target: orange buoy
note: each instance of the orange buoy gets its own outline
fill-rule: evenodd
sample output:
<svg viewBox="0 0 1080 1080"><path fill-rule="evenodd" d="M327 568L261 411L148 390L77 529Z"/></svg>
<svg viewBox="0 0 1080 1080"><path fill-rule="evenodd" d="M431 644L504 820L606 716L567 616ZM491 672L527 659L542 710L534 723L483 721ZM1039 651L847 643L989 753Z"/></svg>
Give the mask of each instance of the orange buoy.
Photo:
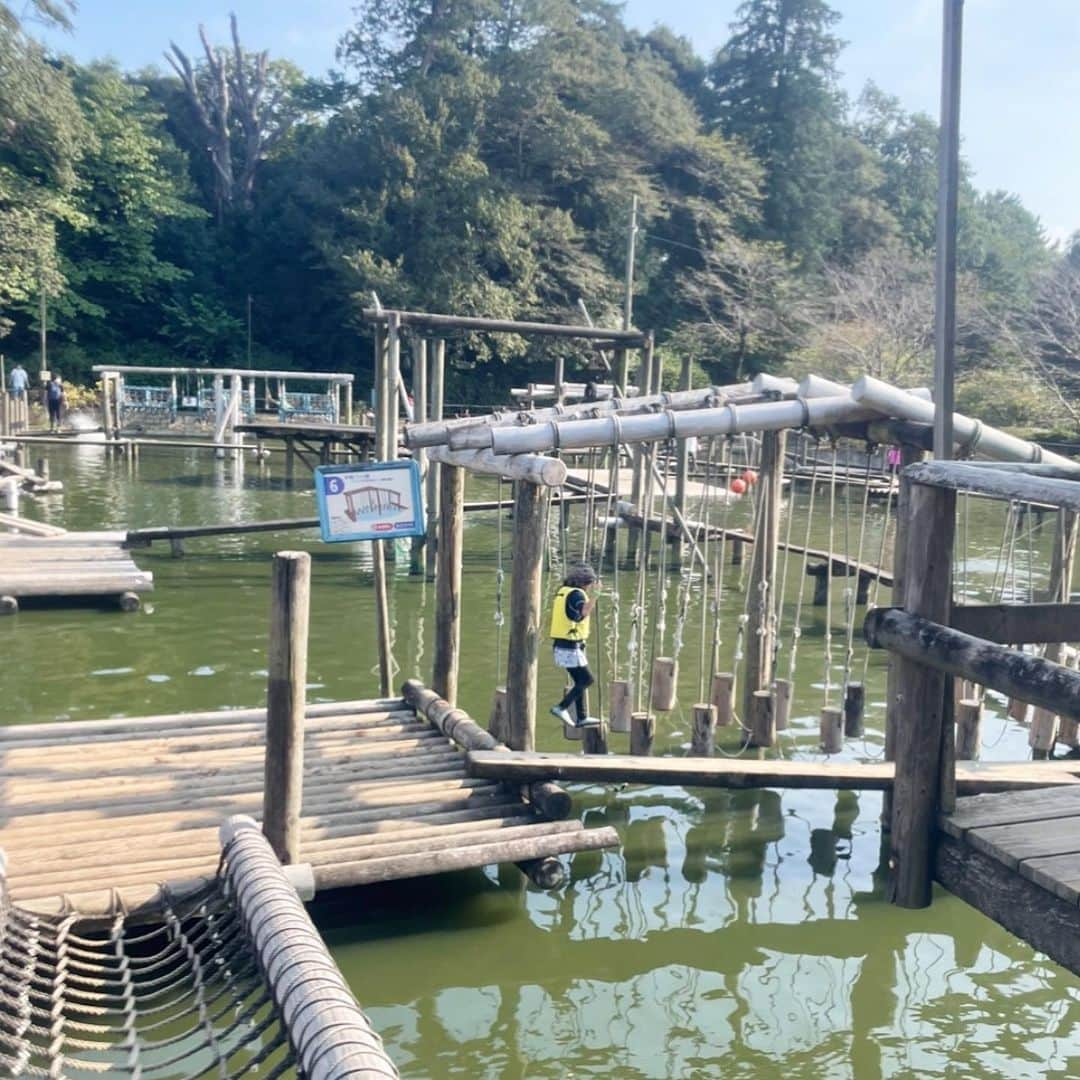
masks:
<svg viewBox="0 0 1080 1080"><path fill-rule="evenodd" d="M747 489L747 484L743 479L737 478L730 483L731 491L738 495L743 494Z"/></svg>
<svg viewBox="0 0 1080 1080"><path fill-rule="evenodd" d="M758 479L757 475L753 470L748 469L743 472L743 479L748 486L756 484Z"/></svg>

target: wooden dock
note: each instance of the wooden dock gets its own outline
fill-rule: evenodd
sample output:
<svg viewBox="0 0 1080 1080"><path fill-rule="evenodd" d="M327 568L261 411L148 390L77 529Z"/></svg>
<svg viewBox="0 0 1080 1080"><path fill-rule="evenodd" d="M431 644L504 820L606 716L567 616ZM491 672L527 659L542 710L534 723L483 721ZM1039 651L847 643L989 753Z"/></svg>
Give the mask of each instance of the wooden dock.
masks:
<svg viewBox="0 0 1080 1080"><path fill-rule="evenodd" d="M217 826L232 814L262 815L266 713L262 709L0 728L0 847L6 852L12 901L41 911L56 911L68 897L77 910L90 916L107 910L116 896L130 909L152 907L161 882L186 882L215 873L219 854ZM585 829L578 820L553 820L550 811L568 813L570 799L559 790L554 801L533 790L531 803L497 783L468 777L460 747L399 698L311 705L305 710L300 860L312 865L316 890L398 879L507 862L532 863L565 853L614 845L618 836L611 828ZM460 726L480 732L464 715L441 702L448 731Z"/></svg>
<svg viewBox="0 0 1080 1080"><path fill-rule="evenodd" d="M54 600L97 597L115 602L125 611L137 610L140 604L139 594L153 589L153 573L140 570L125 547L125 532L71 532L4 514L0 519L0 528L14 529L13 533L0 533L0 614L15 614L22 600L47 598Z"/></svg>
<svg viewBox="0 0 1080 1080"><path fill-rule="evenodd" d="M292 461L294 454L308 467L314 469L317 465L330 463L331 449L339 445L363 460L371 456L374 447L375 431L374 426L330 423L289 423L277 421L253 421L235 425L236 432L255 436L258 441L279 441L284 443L288 463Z"/></svg>
<svg viewBox="0 0 1080 1080"><path fill-rule="evenodd" d="M949 890L1073 972L1080 972L1080 788L1071 787L959 798L954 813L940 816L934 866L935 878Z"/></svg>

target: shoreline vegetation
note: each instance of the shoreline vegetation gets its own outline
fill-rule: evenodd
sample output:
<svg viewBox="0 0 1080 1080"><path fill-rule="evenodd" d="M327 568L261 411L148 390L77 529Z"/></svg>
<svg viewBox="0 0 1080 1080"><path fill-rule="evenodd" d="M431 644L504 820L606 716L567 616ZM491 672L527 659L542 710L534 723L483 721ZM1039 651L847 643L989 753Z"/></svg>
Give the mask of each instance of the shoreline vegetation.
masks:
<svg viewBox="0 0 1080 1080"><path fill-rule="evenodd" d="M726 44L709 57L662 25L646 33L628 28L618 6L598 0L544 0L527 8L470 0L434 14L423 4L365 0L341 27L335 72L311 79L285 58L249 51L235 19L224 42L199 29L197 49L163 41L160 67L127 72L106 61L80 64L34 39L43 22L79 30L79 16L65 0L32 0L26 7L0 1L0 351L37 371L43 314L50 365L86 385L94 362L229 365L353 371L362 387L371 382L371 334L359 316L373 295L395 307L553 321L581 321L580 302L597 324L620 326L631 201L638 200L633 320L656 333L667 387L674 387L684 355L694 360L696 384L729 382L761 371L818 372L845 382L864 372L896 384L926 384L932 361L937 124L871 83L854 98L841 91L845 24L824 0L750 0L739 7ZM976 189L966 167L961 201L958 408L996 425L1065 439L1080 435L1080 243L1056 245L1017 195ZM586 348L529 344L513 335L460 334L448 340L448 397L472 405L507 399L509 388L551 371L558 348L574 378L596 357Z"/></svg>

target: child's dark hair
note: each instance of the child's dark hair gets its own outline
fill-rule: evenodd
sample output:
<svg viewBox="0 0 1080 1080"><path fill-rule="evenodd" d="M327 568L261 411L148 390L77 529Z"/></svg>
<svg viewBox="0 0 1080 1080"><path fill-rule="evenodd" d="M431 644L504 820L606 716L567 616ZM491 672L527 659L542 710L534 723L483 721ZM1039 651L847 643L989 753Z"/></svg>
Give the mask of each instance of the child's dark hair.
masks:
<svg viewBox="0 0 1080 1080"><path fill-rule="evenodd" d="M569 568L564 580L564 586L579 588L586 588L596 583L598 578L591 566L581 564Z"/></svg>

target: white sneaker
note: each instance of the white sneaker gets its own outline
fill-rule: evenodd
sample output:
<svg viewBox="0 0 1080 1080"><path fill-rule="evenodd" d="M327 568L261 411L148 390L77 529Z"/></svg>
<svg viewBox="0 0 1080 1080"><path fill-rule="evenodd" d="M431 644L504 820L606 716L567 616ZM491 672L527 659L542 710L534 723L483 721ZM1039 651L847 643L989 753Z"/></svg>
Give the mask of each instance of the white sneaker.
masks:
<svg viewBox="0 0 1080 1080"><path fill-rule="evenodd" d="M551 715L555 717L567 725L574 726L574 722L570 714L567 710L556 705L551 707L549 711Z"/></svg>
<svg viewBox="0 0 1080 1080"><path fill-rule="evenodd" d="M575 725L580 728L592 727L596 727L600 726L602 722L600 718L592 716L587 716Z"/></svg>

